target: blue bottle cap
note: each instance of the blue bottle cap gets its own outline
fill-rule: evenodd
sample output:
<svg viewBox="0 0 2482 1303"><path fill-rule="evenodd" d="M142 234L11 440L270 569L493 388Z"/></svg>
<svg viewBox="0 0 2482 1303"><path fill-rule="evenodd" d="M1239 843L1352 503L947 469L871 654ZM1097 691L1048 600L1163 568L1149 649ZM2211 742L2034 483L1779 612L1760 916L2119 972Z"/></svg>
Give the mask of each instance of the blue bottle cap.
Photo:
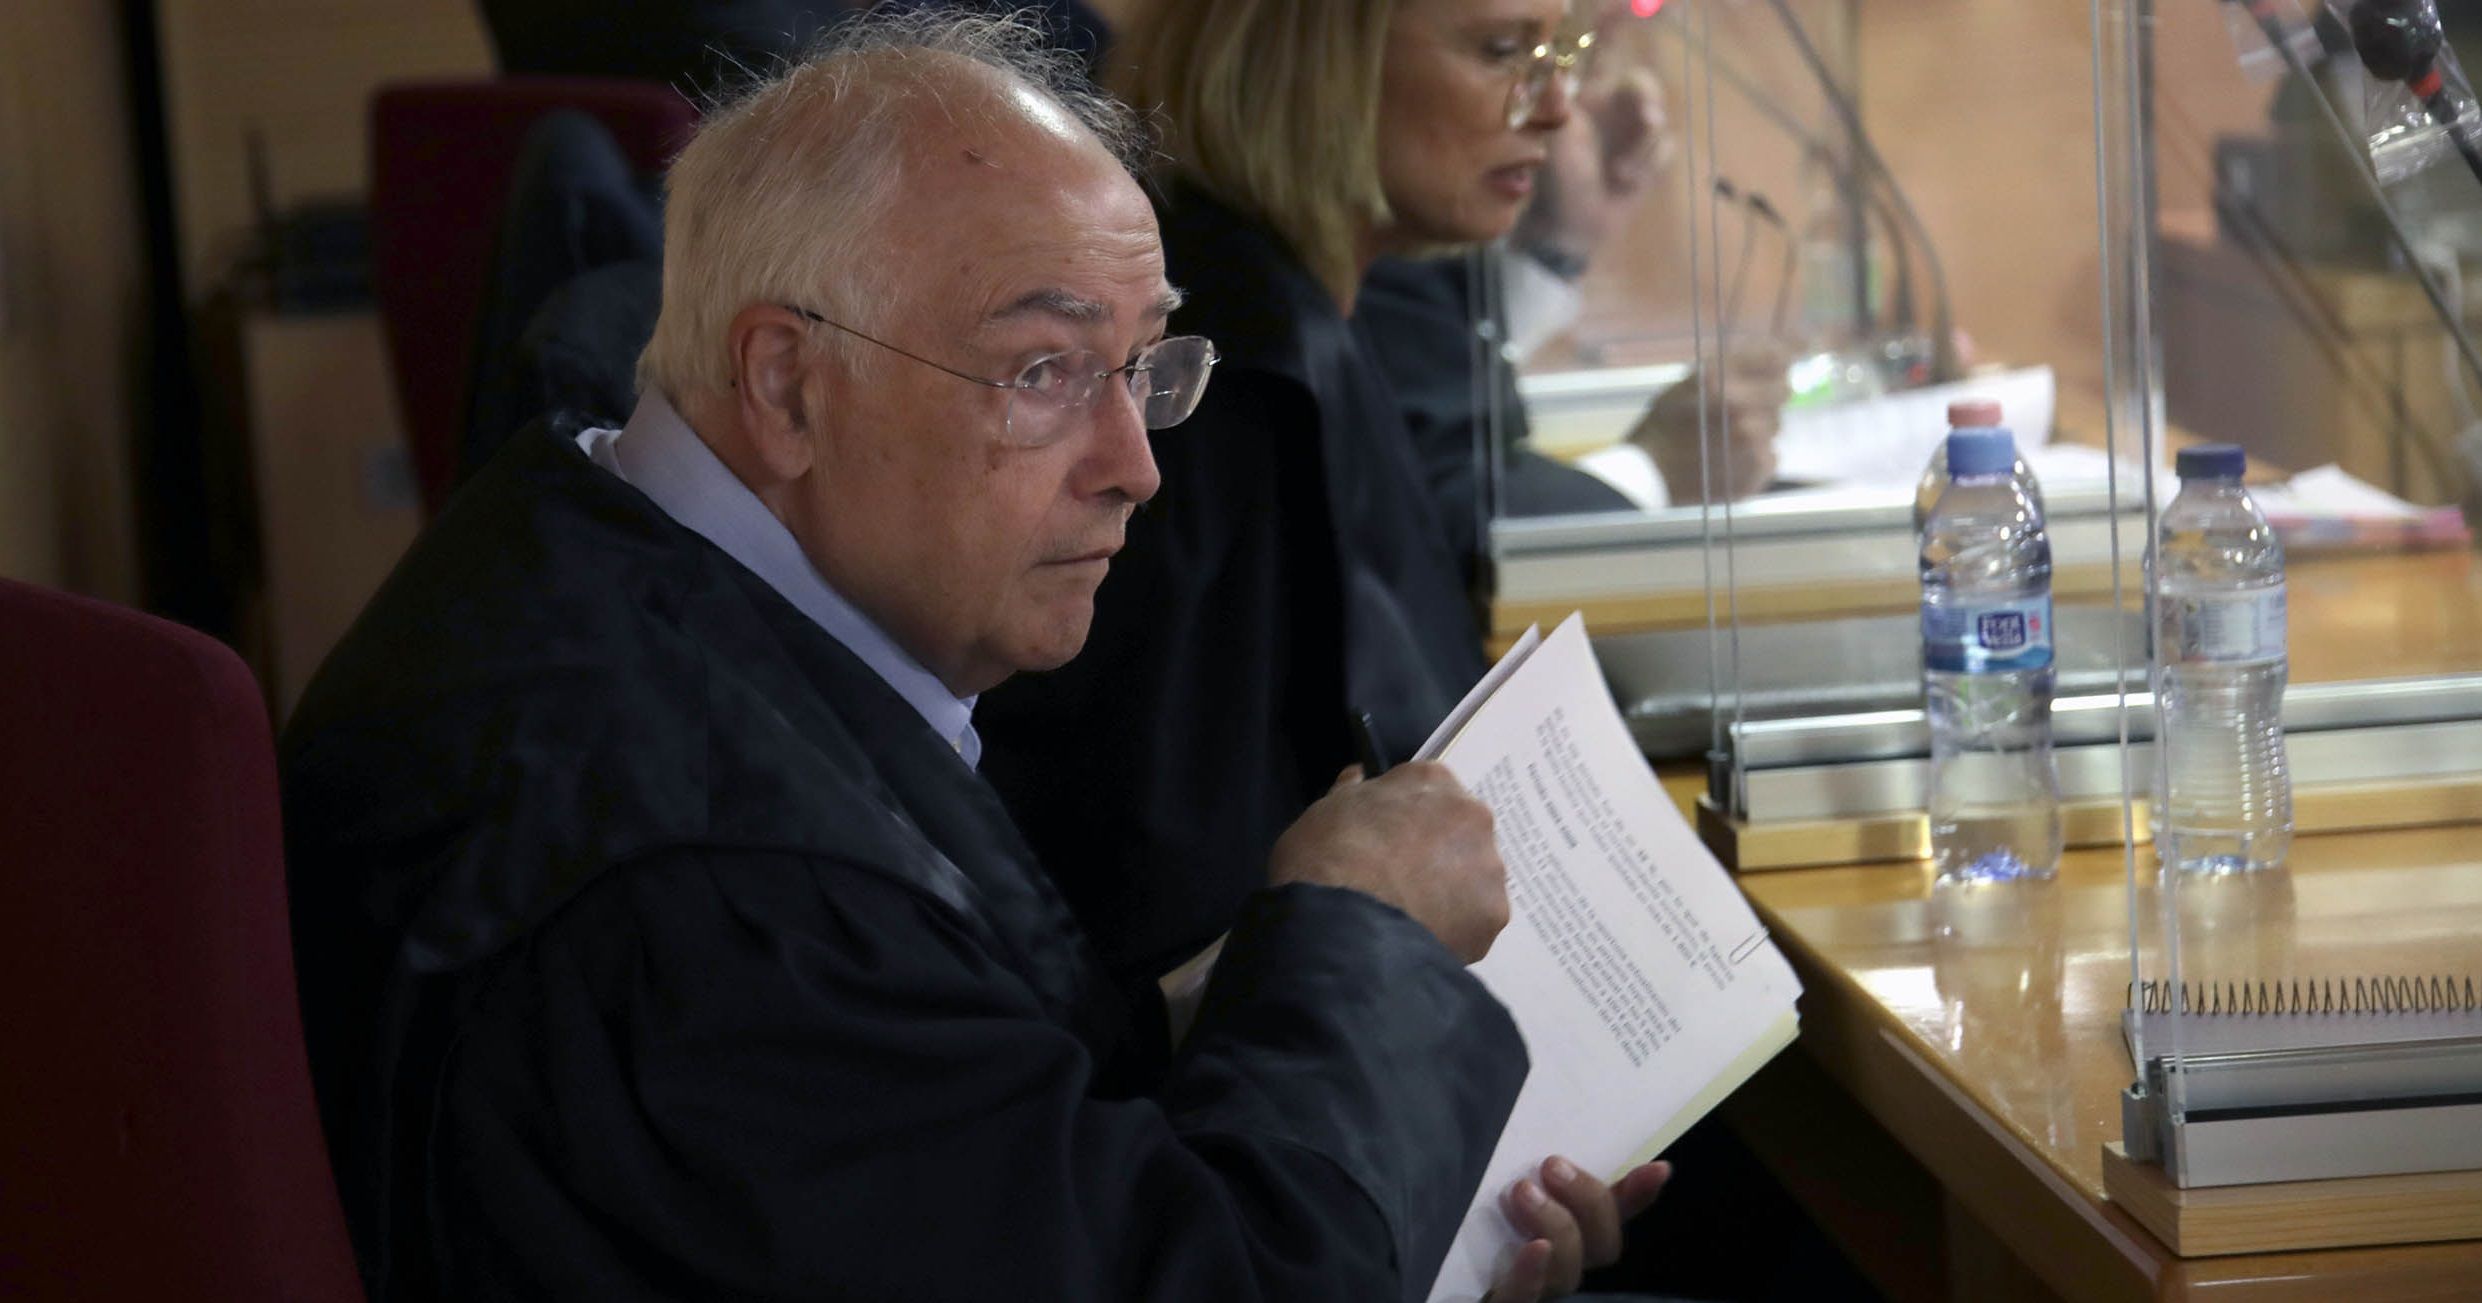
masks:
<svg viewBox="0 0 2482 1303"><path fill-rule="evenodd" d="M1951 478L2009 473L2017 457L2013 435L2007 428L1970 428L1952 431L1947 438L1947 467Z"/></svg>
<svg viewBox="0 0 2482 1303"><path fill-rule="evenodd" d="M2238 479L2243 476L2246 465L2245 450L2234 444L2202 444L2181 449L2176 455L2175 468L2179 479Z"/></svg>

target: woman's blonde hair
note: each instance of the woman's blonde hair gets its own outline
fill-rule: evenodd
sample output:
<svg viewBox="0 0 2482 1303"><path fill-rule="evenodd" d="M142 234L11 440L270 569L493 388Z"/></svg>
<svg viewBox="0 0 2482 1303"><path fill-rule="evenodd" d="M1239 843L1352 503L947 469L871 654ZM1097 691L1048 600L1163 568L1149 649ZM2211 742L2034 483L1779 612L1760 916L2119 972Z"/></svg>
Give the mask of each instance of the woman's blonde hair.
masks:
<svg viewBox="0 0 2482 1303"><path fill-rule="evenodd" d="M1376 157L1379 108L1388 31L1399 0L1144 0L1110 53L1108 85L1137 111L1157 117L1162 148L1175 168L1219 200L1268 223L1338 299L1349 298L1361 276L1361 236L1389 220Z"/></svg>

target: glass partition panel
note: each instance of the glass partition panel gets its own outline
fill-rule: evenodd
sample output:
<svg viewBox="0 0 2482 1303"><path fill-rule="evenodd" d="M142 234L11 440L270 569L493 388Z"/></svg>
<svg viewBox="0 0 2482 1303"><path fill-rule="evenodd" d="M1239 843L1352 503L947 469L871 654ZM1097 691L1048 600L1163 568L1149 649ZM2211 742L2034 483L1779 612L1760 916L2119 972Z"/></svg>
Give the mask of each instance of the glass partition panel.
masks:
<svg viewBox="0 0 2482 1303"><path fill-rule="evenodd" d="M1658 87L1665 137L1660 174L1567 284L1572 309L1552 331L1513 311L1504 338L1519 376L1493 417L1503 439L1493 536L1502 632L1585 605L1613 686L1643 745L1660 757L1714 756L1718 806L1748 815L1750 765L1772 770L1781 817L1920 807L1922 734L1917 513L1956 400L1995 400L2047 502L2056 567L2059 694L2108 697L2143 651L2135 585L2113 597L2114 542L2133 565L2143 528L2112 505L2095 202L2092 47L2086 14L2015 5L1961 19L1953 7L1777 0L1730 4L1632 4L1601 47L1581 105L1594 106L1597 82ZM1514 308L1540 275L1523 230L1479 272ZM1531 491L1543 461L1593 476L1609 491L1593 511ZM1894 762L1876 771L1818 779L1812 770L1862 757ZM2116 711L2078 716L2100 739L2117 739ZM2116 765L2092 780L2095 799L2118 797Z"/></svg>
<svg viewBox="0 0 2482 1303"><path fill-rule="evenodd" d="M2391 1089L2482 1096L2473 976L2482 966L2469 854L2373 828L2469 823L2482 814L2482 593L2466 518L2482 471L2482 363L2466 283L2482 257L2482 124L2459 51L2482 47L2482 13L2423 0L2091 0L2085 5L1929 5L1830 0L1628 0L1603 6L1596 61L1573 104L1602 220L1563 225L1556 166L1515 239L1472 262L1485 435L1476 452L1498 633L1585 608L1611 685L1650 754L1708 766L1706 830L1739 869L1882 860L1922 873L1932 772L1917 507L1940 488L1953 402L1997 402L1958 421L2006 426L2043 507L2052 559L2051 741L2070 873L2125 883L2125 951L2044 955L2055 899L2026 883L1933 890L1929 917L1964 948L1941 982L1981 984L1986 966L2033 988L2080 964L2126 970L2133 1004L2392 1009L2463 1016L2469 1058L2382 1050ZM2296 1078L2239 1073L2208 1029L2175 1018L2126 1022L2133 1079L2123 1138L2185 1185L2345 1173L2185 1127L2220 1110L2339 1111ZM2183 492L2232 474L2240 450L2240 525L2206 524Z"/></svg>
<svg viewBox="0 0 2482 1303"><path fill-rule="evenodd" d="M2482 621L2463 510L2482 432L2464 269L2482 250L2482 182L2421 99L2363 72L2340 3L2111 0L2093 6L1936 6L1825 0L1611 4L1576 116L1611 139L1616 86L1634 86L1662 121L1651 176L1596 239L1561 246L1537 221L1474 266L1488 344L1514 381L1487 386L1485 477L1497 630L1586 609L1615 692L1651 754L1711 760L1718 812L1750 823L1914 815L1915 830L1869 843L1869 854L1918 853L1926 776L1916 515L1958 399L1993 399L2042 498L2053 558L2056 738L2073 843L2121 840L2120 799L2154 783L2147 539L2175 490L2174 451L2217 442L2244 449L2250 489L2286 547L2292 619L2282 716L2309 827L2357 817L2340 793L2353 784L2456 786L2482 755ZM2451 13L2444 25L2444 111L2471 111L2457 47L2482 39L2482 20ZM1564 309L1536 312L1545 284Z"/></svg>
<svg viewBox="0 0 2482 1303"><path fill-rule="evenodd" d="M2482 1109L2459 1110L2482 1086L2482 1037L2470 978L2481 955L2453 860L2364 830L2471 819L2482 753L2469 530L2481 365L2461 287L2482 246L2482 153L2472 149L2473 100L2455 49L2482 34L2469 5L2255 2L2205 6L2099 5L2109 81L2103 137L2105 240L2130 329L2111 336L2116 419L2177 455L2177 473L2148 486L2151 742L2138 756L2153 843L2129 855L2133 1086L2124 1111L2124 1145L2180 1186L2221 1186L2482 1166ZM2208 451L2219 443L2246 450L2245 489L2225 488L2234 460Z"/></svg>

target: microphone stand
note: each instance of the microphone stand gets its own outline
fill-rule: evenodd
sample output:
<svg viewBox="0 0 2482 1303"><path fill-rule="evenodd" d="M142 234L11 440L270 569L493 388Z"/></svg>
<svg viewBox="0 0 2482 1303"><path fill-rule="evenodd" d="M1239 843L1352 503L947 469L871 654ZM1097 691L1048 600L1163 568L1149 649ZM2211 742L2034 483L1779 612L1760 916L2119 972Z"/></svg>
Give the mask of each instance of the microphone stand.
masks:
<svg viewBox="0 0 2482 1303"><path fill-rule="evenodd" d="M1775 207L1760 193L1743 190L1725 177L1717 174L1712 184L1716 196L1742 212L1742 248L1722 307L1719 339L1733 339L1744 287L1752 263L1757 225L1763 223L1776 231L1784 247L1770 323L1770 337L1781 337L1784 328L1790 288L1796 276L1796 248L1791 230Z"/></svg>
<svg viewBox="0 0 2482 1303"><path fill-rule="evenodd" d="M1850 97L1846 94L1787 0L1766 0L1845 130L1858 163L1878 179L1908 233L1919 243L1932 285L1934 304L1931 381L1939 383L1958 379L1962 371L1954 347L1953 310L1942 263L1916 211L1878 152Z"/></svg>
<svg viewBox="0 0 2482 1303"><path fill-rule="evenodd" d="M1753 82L1747 75L1719 55L1707 54L1707 67L1761 116L1802 150L1804 156L1834 171L1846 167L1831 144L1807 128ZM1892 316L1900 330L1910 332L1916 325L1912 252L1905 231L1885 188L1871 185L1867 190L1872 214L1882 224L1893 260ZM1762 196L1751 193L1745 202L1766 207L1766 216L1791 239L1789 224ZM1658 32L1688 44L1686 37L1665 25L1657 25ZM1775 332L1781 335L1785 313L1780 302L1774 314ZM1788 292L1792 278L1787 275L1782 291ZM1859 306L1867 312L1867 301L1860 301Z"/></svg>

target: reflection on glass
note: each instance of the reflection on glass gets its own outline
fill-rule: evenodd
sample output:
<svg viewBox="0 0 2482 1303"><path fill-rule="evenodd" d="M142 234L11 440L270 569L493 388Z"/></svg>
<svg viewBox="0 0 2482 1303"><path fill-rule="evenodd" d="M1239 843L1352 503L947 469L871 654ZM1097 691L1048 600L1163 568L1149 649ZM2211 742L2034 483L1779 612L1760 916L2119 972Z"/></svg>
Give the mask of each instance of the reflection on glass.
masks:
<svg viewBox="0 0 2482 1303"><path fill-rule="evenodd" d="M1770 3L1724 11L1686 7L1612 25L1580 102L1593 105L1600 86L1660 87L1660 121L1681 146L1653 151L1667 166L1608 239L1539 259L1521 230L1501 273L1510 310L1496 337L1528 375L1522 412L1502 425L1525 425L1534 450L1586 469L1646 510L1804 488L1834 490L1820 504L1892 501L1891 486L1918 474L1943 427L1938 414L1955 392L1873 413L1881 398L1963 378L1972 347L1955 333L1942 255L1897 163L1906 151L1852 94L1862 13L1853 5ZM1538 312L1542 264L1572 272L1562 314ZM2030 442L2051 432L2049 394L2018 412ZM1532 515L1535 505L1511 498L1504 514ZM2073 182L2061 202L2091 203Z"/></svg>
<svg viewBox="0 0 2482 1303"><path fill-rule="evenodd" d="M2061 1071L2070 1058L2062 1013L2064 970L2062 887L2054 880L1994 884L1942 884L1928 893L1934 976L1945 1014L1944 1036L1950 1053L1974 1065L1976 1078L1989 1083L2002 1110L2055 1145L2075 1126L2075 1097Z"/></svg>
<svg viewBox="0 0 2482 1303"><path fill-rule="evenodd" d="M1914 502L1954 399L1997 401L2048 508L2060 623L2058 701L2148 687L2147 593L2139 567L2176 448L2230 441L2249 451L2250 489L2284 543L2295 612L2287 721L2311 688L2482 673L2482 598L2461 506L2482 463L2482 367L2474 359L2470 280L2482 253L2482 186L2421 105L2305 36L2291 67L2240 6L2105 3L2099 51L2084 7L1998 6L1962 25L1940 6L1787 0L1833 82L1850 90L1868 144L1853 133L1773 0L1613 19L1581 101L1629 78L1661 141L1625 172L1641 185L1595 242L1546 259L1522 239L1487 264L1493 441L1463 463L1501 486L1487 513L1496 602L1516 628L1583 606L1642 742L1666 755L1717 754L1719 800L1753 821L1769 816L1741 797L1775 791L1814 802L1806 817L1858 817L1920 801L1919 738L1893 725L1784 744L1780 768L1883 765L1885 774L1806 789L1744 763L1753 727L1907 710L1919 682ZM2288 722L2299 786L2431 778L2465 768L2387 739L2308 741ZM2321 698L2312 731L2375 729L2384 689L2365 711ZM2117 794L2120 766L2090 753L2075 758L2085 800ZM2008 93L1960 101L1950 71L1961 66L2002 70ZM2443 29L2448 49L2482 48L2482 11L2458 5ZM1780 408L1750 417L1739 367L1781 389ZM2267 8L2293 29L2344 4L2288 0ZM2438 714L2389 726L2482 721L2463 698ZM1557 314L1528 313L1547 277L1565 296ZM1587 491L1565 497L1533 491L1556 476ZM2140 753L2125 779L2143 793L2152 769ZM2451 96L2469 94L2460 64L2445 79ZM2116 746L2116 726L2073 745Z"/></svg>
<svg viewBox="0 0 2482 1303"><path fill-rule="evenodd" d="M1523 374L1524 447L1600 477L1640 509L1834 488L1834 503L1882 499L1890 482L1918 475L1940 428L1935 409L1834 427L1845 459L1814 463L1804 441L1822 411L1873 407L1948 380L2041 370L2058 401L2009 415L2048 489L2100 482L2106 402L2091 155L2027 141L2083 142L2093 130L2093 70L2083 7L1989 17L1963 27L1924 7L1770 2L1738 6L1662 6L1652 17L1610 19L1580 102L1605 104L1624 83L1640 110L1579 114L1582 128L1644 142L1621 172L1636 186L1585 242L1519 238L1509 259L1510 355ZM2121 184L2148 186L2159 382L2173 444L2195 438L2240 443L2278 476L2334 466L2304 488L2303 528L2454 532L2421 508L2456 503L2482 445L2476 378L2464 353L2467 265L2482 252L2482 186L2401 87L2370 82L2356 57L2310 49L2306 75L2289 71L2230 5L2153 6L2148 81L2132 91L2151 158ZM1742 351L1784 363L1774 462L1725 434L1739 425L1722 381ZM2011 93L1960 114L1939 72L1959 66L2005 68ZM2376 141L2405 239L2391 237L2361 169ZM2446 13L2447 49L2482 44L2482 13ZM1682 395L1667 429L1655 405L1686 378L1705 379L1706 411ZM1560 270L1557 312L1533 312L1543 265ZM2411 267L2429 266L2450 311L2433 312ZM2272 7L2293 17L2343 12L2328 3ZM1848 90L1860 135L1848 129L1836 92ZM2339 475L2384 497L2338 494Z"/></svg>
<svg viewBox="0 0 2482 1303"><path fill-rule="evenodd" d="M2160 933L2167 899L2175 911L2168 920L2176 927L2182 980L2192 982L2276 980L2299 976L2295 960L2297 906L2294 879L2288 871L2215 876L2181 875L2176 884L2154 873L2141 894L2142 920L2150 933ZM2168 980L2170 963L2158 937L2147 949L2146 970L2150 979Z"/></svg>

